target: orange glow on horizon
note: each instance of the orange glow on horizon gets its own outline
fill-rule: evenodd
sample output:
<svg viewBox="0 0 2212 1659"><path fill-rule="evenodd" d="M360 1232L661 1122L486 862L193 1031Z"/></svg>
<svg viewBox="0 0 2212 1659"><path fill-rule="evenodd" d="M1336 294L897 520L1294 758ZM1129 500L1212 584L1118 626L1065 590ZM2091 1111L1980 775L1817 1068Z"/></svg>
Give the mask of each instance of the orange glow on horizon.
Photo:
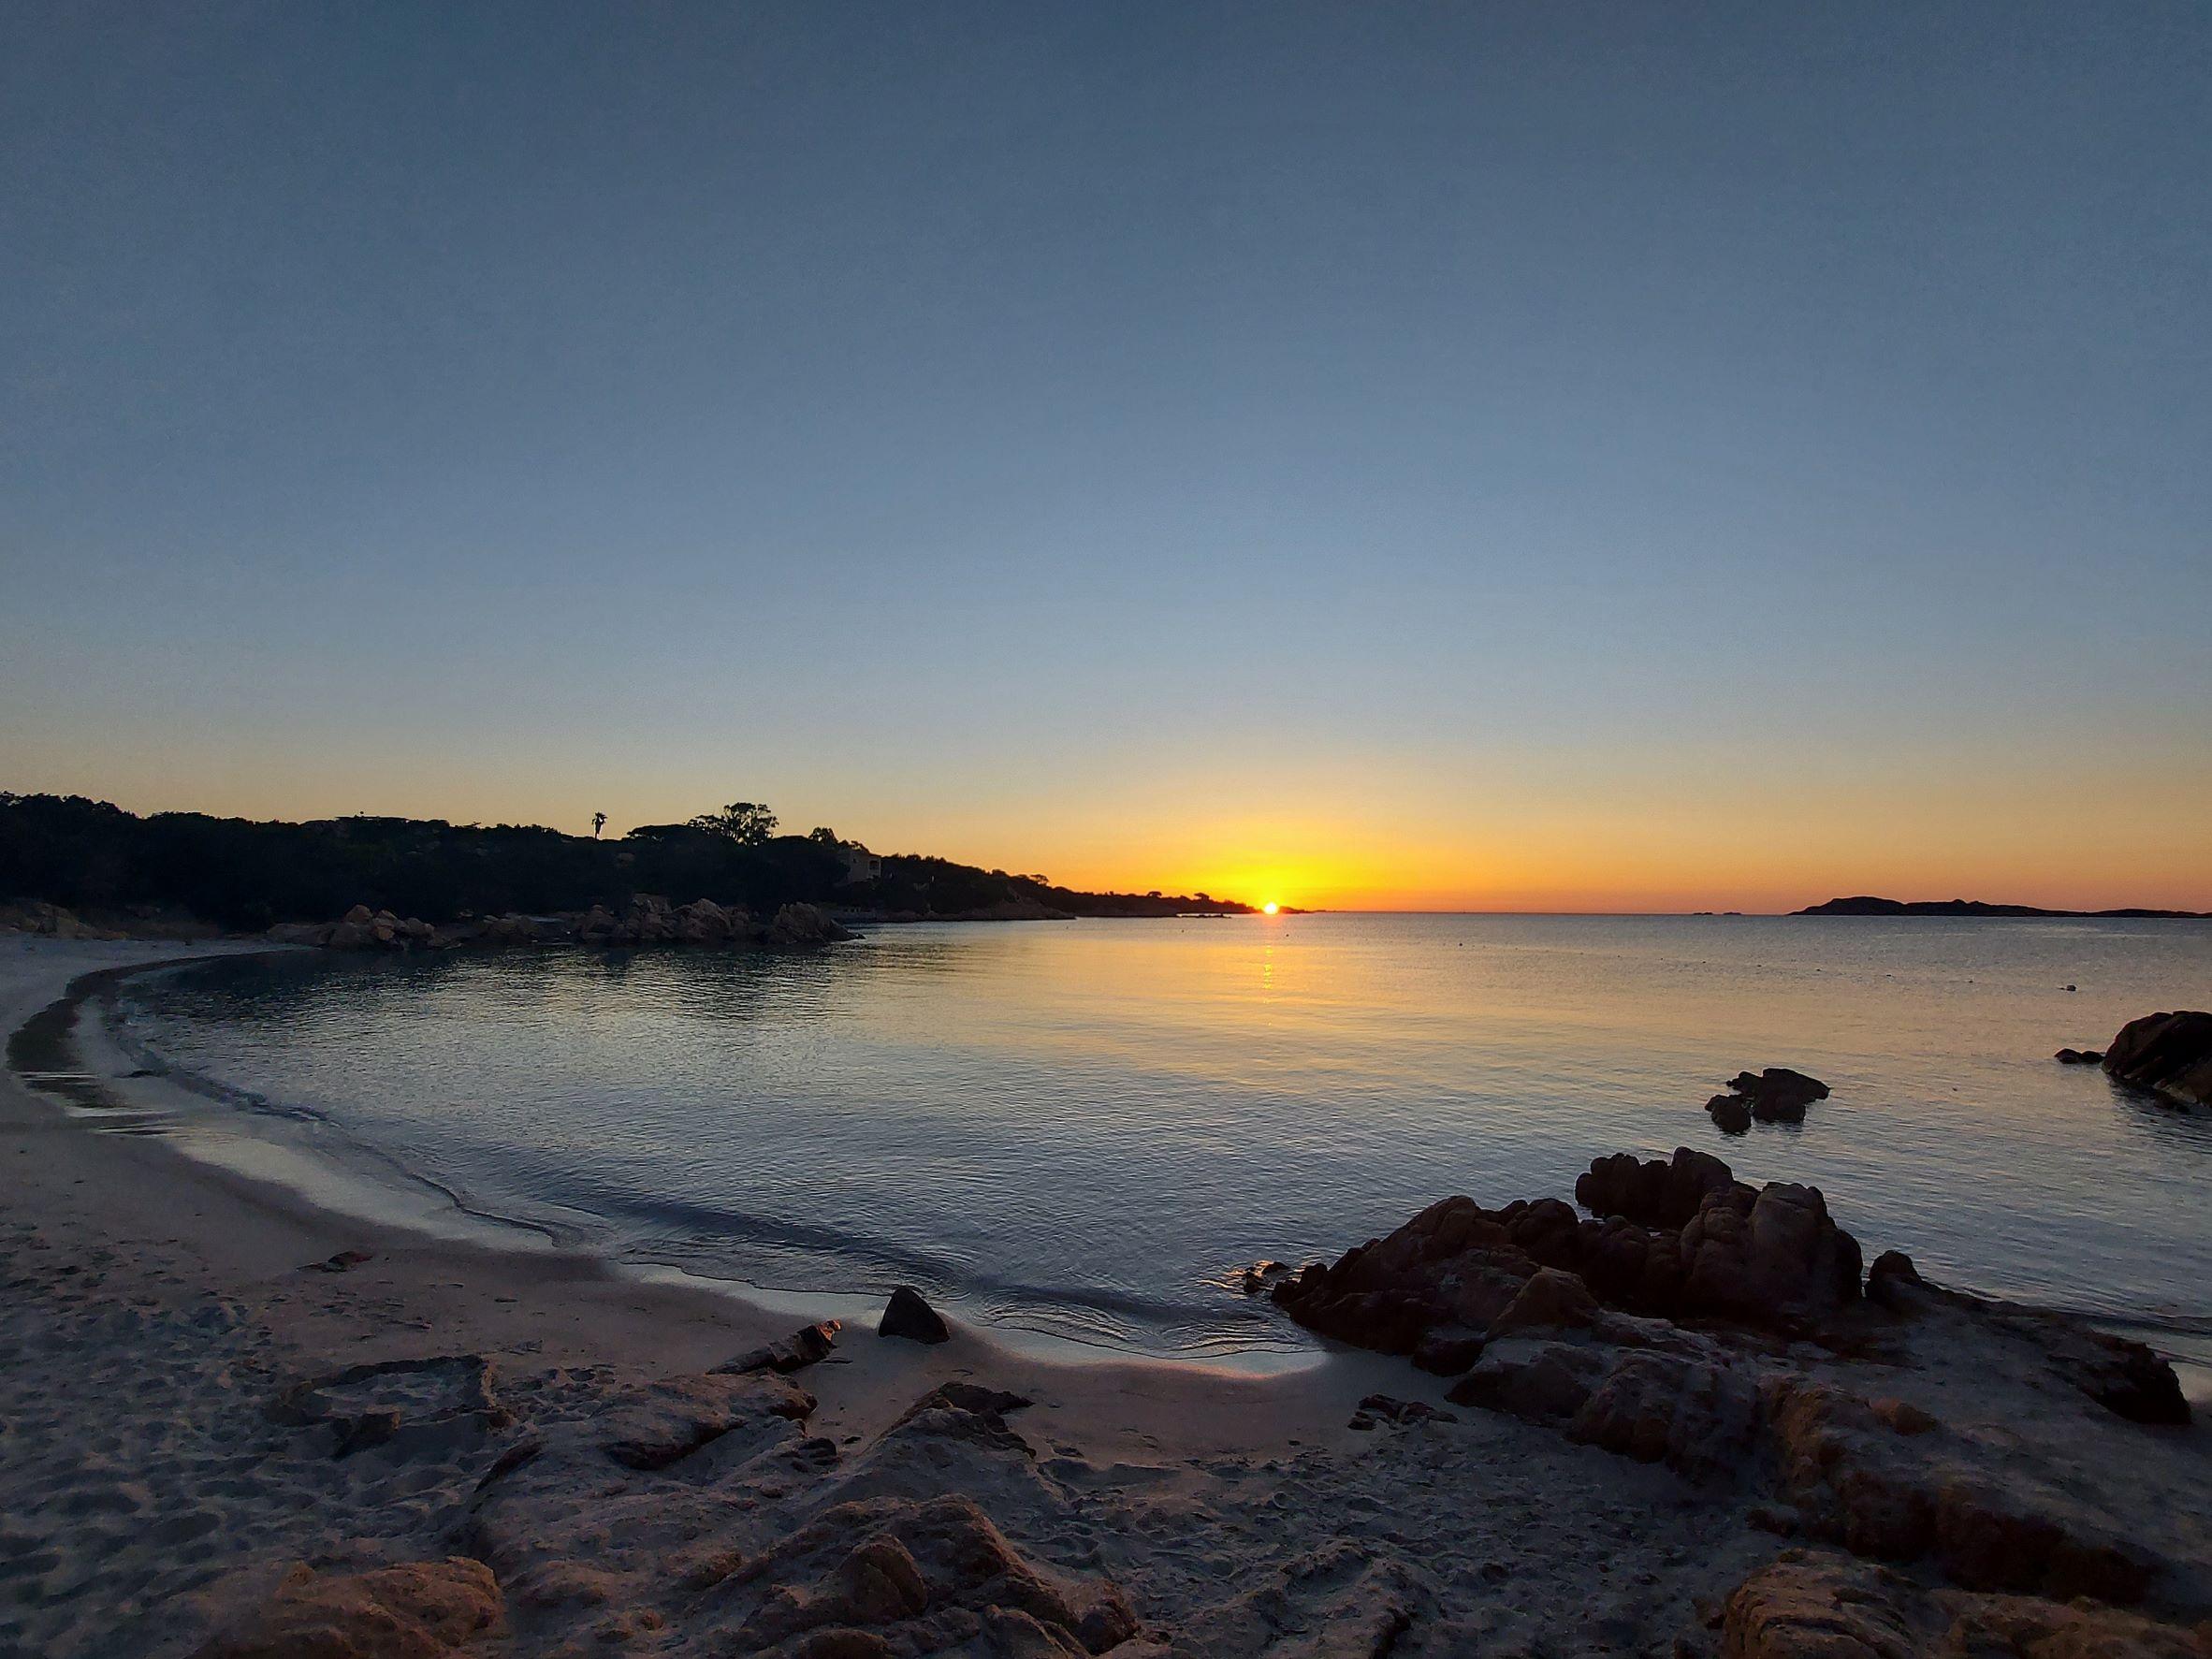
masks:
<svg viewBox="0 0 2212 1659"><path fill-rule="evenodd" d="M2190 740L2070 758L2063 769L1962 749L1889 752L1877 766L1847 752L1753 756L1722 746L1579 755L1533 746L1435 763L1301 753L1144 767L1101 759L1031 779L999 766L838 773L730 764L748 787L702 788L697 758L653 767L602 764L580 773L565 753L502 750L495 765L473 757L286 749L207 749L191 740L142 748L110 733L102 742L32 744L9 788L90 794L140 813L184 810L294 821L358 811L478 822L536 822L588 836L592 810L605 810L611 837L635 823L669 822L737 794L771 803L791 829L822 822L883 854L933 854L985 868L1041 873L1073 889L1209 895L1278 909L1556 912L1783 911L1857 894L1908 900L1973 899L2081 910L2132 906L2212 911L2212 766Z"/></svg>

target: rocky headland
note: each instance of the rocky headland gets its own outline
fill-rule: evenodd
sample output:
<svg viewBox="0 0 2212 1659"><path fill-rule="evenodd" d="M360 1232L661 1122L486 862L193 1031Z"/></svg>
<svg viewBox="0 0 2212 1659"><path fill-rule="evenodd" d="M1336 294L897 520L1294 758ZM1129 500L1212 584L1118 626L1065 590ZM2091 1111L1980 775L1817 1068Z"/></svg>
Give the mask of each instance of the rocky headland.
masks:
<svg viewBox="0 0 2212 1659"><path fill-rule="evenodd" d="M357 904L333 924L276 924L265 935L271 942L347 951L488 949L569 943L607 948L748 946L781 949L812 947L851 939L851 931L812 903L786 903L765 921L704 897L677 907L663 897L640 895L618 911L598 905L585 910L545 915L505 914L437 924Z"/></svg>

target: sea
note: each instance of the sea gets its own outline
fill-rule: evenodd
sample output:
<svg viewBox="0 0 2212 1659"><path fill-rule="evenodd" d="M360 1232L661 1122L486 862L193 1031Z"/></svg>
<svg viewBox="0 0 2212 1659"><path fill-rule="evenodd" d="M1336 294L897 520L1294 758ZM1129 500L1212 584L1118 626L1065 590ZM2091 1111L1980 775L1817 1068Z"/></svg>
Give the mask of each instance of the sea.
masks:
<svg viewBox="0 0 2212 1659"><path fill-rule="evenodd" d="M1811 1182L1868 1252L1904 1249L1929 1276L1986 1293L2079 1312L2182 1355L2212 1354L2212 1119L2052 1059L2059 1046L2101 1047L2131 1017L2212 1002L2212 924L2163 920L1336 914L878 927L846 945L803 953L567 948L386 957L312 953L213 959L128 979L106 1013L127 1054L187 1085L197 1106L170 1127L188 1137L305 1136L313 1157L564 1245L771 1295L872 1298L908 1283L963 1318L1067 1351L1269 1367L1312 1354L1314 1341L1243 1288L1247 1265L1332 1257L1444 1198L1565 1197L1594 1157L1695 1147L1724 1157L1743 1179ZM1812 1072L1833 1089L1799 1124L1723 1135L1704 1103L1735 1072L1778 1064Z"/></svg>

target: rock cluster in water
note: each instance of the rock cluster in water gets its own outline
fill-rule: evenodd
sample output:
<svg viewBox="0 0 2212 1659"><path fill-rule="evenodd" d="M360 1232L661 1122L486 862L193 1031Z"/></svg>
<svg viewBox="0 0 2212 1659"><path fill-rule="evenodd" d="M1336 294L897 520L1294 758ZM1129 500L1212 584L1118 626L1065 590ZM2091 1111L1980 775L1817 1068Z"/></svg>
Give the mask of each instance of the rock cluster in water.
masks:
<svg viewBox="0 0 2212 1659"><path fill-rule="evenodd" d="M1710 1098L1706 1108L1724 1133L1747 1133L1753 1121L1802 1123L1810 1104L1828 1097L1830 1090L1825 1083L1790 1068L1769 1067L1755 1074L1746 1070L1728 1082L1727 1092Z"/></svg>
<svg viewBox="0 0 2212 1659"><path fill-rule="evenodd" d="M271 941L351 951L403 951L416 949L495 948L554 943L575 943L612 948L665 945L706 947L731 945L802 948L851 939L851 932L811 903L787 903L764 923L743 910L702 898L678 907L657 895L639 895L618 912L598 905L586 911L534 916L514 913L436 925L358 904L333 924L279 924L267 931Z"/></svg>

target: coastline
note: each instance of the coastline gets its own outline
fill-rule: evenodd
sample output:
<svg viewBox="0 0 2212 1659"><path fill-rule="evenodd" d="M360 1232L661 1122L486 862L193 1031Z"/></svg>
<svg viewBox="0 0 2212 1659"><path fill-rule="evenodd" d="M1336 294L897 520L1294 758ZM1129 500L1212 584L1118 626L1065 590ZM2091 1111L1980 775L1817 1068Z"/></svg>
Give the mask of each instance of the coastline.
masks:
<svg viewBox="0 0 2212 1659"><path fill-rule="evenodd" d="M787 1336L810 1309L664 1274L627 1273L576 1251L332 1211L250 1171L191 1157L162 1134L106 1132L9 1074L0 1080L0 1258L12 1288L0 1329L0 1648L63 1658L197 1653L211 1634L280 1617L294 1600L459 1558L487 1619L435 1652L1205 1654L1714 1652L1747 1584L1799 1531L1752 1480L1710 1481L1582 1443L1506 1411L1446 1409L1446 1382L1385 1355L1337 1349L1308 1369L1267 1377L1152 1360L1053 1363L968 1329L925 1347L850 1322L828 1356L792 1374L716 1372L738 1354ZM86 973L211 953L192 945L10 939L0 954L0 1030L12 1033ZM2212 1463L2205 1423L2176 1431L2096 1425L2088 1450L2143 1445L2116 1514L2164 1504L2185 1551L2212 1521L2176 1492ZM877 1606L851 1563L897 1542L931 1587L922 1605ZM2024 1394L1960 1401L1955 1376L1932 1369L1920 1389L1970 1439L2018 1414ZM361 1412L299 1423L284 1403L386 1388ZM898 1631L903 1646L822 1645L831 1613ZM2202 1571L2153 1598L2193 1618L2212 1610ZM452 1404L427 1382L458 1365L491 1404ZM342 1273L312 1269L349 1250L369 1256Z"/></svg>
<svg viewBox="0 0 2212 1659"><path fill-rule="evenodd" d="M850 1294L766 1291L666 1269L629 1266L555 1243L533 1222L474 1216L450 1201L375 1208L318 1201L330 1171L317 1168L310 1184L131 1123L108 1133L90 1113L66 1110L6 1068L0 1086L0 1157L39 1155L10 1184L10 1206L53 1230L172 1254L169 1265L196 1267L211 1294L247 1297L348 1248L374 1254L333 1287L342 1301L371 1290L422 1303L439 1330L483 1346L539 1339L560 1362L592 1363L617 1355L634 1364L673 1368L715 1362L816 1319L848 1316L863 1299ZM1337 1351L1280 1375L1161 1358L1047 1358L1032 1345L962 1327L953 1343L933 1353L906 1345L850 1346L855 1394L960 1375L982 1366L1026 1383L1063 1378L1073 1405L1117 1395L1131 1378L1177 1393L1226 1392L1225 1412L1242 1411L1250 1393L1301 1393L1332 1370L1358 1374L1326 1380L1327 1415L1372 1384L1370 1356ZM225 954L266 953L268 945L36 939L0 957L0 1039L11 1040L29 1018L66 997L84 975ZM1174 1419L1194 1455L1249 1440L1243 1433L1218 1433L1204 1412ZM161 1087L107 1079L130 1107L160 1113L146 1099ZM134 1235L133 1218L158 1209L167 1236ZM862 1352L906 1364L862 1365ZM559 1290L560 1298L523 1298L522 1290Z"/></svg>

